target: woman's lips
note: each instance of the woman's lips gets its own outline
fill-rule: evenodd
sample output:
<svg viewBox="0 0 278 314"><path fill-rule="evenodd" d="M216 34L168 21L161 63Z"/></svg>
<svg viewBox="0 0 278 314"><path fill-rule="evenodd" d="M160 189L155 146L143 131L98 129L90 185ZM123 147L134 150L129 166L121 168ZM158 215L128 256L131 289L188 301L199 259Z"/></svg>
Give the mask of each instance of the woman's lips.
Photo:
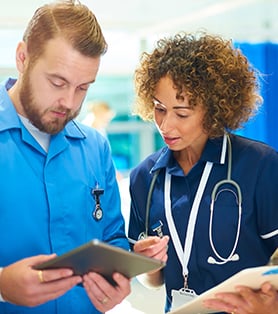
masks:
<svg viewBox="0 0 278 314"><path fill-rule="evenodd" d="M179 137L170 137L164 136L163 138L166 144L169 145L174 145L179 139Z"/></svg>

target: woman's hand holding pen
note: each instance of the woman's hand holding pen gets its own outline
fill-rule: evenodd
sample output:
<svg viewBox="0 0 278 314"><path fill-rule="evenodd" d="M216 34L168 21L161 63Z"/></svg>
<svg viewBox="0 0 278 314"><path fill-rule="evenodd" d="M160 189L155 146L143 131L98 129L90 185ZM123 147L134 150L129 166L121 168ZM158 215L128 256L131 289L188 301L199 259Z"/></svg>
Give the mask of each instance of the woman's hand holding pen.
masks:
<svg viewBox="0 0 278 314"><path fill-rule="evenodd" d="M136 253L139 253L146 256L160 260L164 262L167 262L168 257L167 252L168 246L169 236L164 236L161 238L157 236L150 236L146 238L139 240L134 244L134 248L133 248Z"/></svg>
<svg viewBox="0 0 278 314"><path fill-rule="evenodd" d="M160 260L166 263L168 258L167 252L168 248L169 236L157 237L159 236L151 236L144 239L138 240L134 245L134 252L153 258ZM151 288L158 287L164 284L164 278L163 274L162 269L159 269L136 277L141 283L147 287Z"/></svg>

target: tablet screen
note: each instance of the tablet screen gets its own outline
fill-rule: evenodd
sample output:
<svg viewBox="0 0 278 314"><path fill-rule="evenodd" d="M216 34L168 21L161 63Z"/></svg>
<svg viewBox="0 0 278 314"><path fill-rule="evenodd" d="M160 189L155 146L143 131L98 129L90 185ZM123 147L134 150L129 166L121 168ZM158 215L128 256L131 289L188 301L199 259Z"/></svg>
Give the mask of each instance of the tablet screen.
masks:
<svg viewBox="0 0 278 314"><path fill-rule="evenodd" d="M115 284L112 278L112 273L117 272L123 274L126 278L131 278L140 274L148 272L165 266L165 263L156 259L150 258L137 253L131 252L109 244L96 239L94 239L87 243L60 256L58 256L53 259L33 267L38 270L61 268L71 268L76 275L83 275L91 271L97 272L106 278L110 283Z"/></svg>

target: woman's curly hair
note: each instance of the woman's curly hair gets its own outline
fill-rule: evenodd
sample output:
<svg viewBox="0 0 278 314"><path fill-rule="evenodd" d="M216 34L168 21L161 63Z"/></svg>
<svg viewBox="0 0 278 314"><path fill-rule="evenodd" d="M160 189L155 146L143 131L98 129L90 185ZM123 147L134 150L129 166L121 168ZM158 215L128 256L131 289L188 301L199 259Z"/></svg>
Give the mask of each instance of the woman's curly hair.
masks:
<svg viewBox="0 0 278 314"><path fill-rule="evenodd" d="M227 41L218 36L209 35L205 33L193 34L180 33L172 37L159 40L156 47L152 53L143 53L140 66L135 70L135 82L136 100L134 110L143 120L154 120L153 99L156 86L159 80L166 76L171 78L177 91L177 99L183 99L183 94L188 97L190 106L202 105L205 111L203 126L210 138L222 136L225 130L236 130L254 114L262 100L258 93L258 79L256 70L252 68L247 59L240 50L233 47L231 41Z"/></svg>

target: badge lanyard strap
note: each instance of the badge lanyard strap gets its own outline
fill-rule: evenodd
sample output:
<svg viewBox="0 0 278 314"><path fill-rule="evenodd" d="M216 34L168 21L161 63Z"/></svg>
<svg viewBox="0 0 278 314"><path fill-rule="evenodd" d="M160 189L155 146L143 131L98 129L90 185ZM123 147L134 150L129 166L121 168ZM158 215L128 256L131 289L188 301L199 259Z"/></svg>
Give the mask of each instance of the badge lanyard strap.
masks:
<svg viewBox="0 0 278 314"><path fill-rule="evenodd" d="M193 204L191 210L187 229L185 242L184 246L184 250L182 250L182 246L176 229L172 215L171 206L170 192L171 188L171 176L166 169L165 179L164 194L164 201L166 218L169 228L170 234L172 238L175 249L182 267L184 279L184 288L187 289L188 287L187 283L188 269L188 263L191 252L194 232L199 205L212 168L213 164L212 162L206 162L206 166L205 166Z"/></svg>

